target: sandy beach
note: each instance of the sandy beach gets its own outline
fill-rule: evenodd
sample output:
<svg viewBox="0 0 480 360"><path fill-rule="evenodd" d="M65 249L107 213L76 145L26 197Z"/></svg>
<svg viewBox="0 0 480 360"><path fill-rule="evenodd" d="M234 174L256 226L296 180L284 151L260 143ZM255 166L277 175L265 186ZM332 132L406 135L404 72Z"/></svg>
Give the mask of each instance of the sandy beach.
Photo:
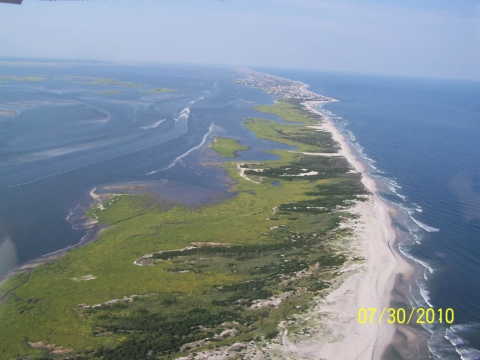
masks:
<svg viewBox="0 0 480 360"><path fill-rule="evenodd" d="M275 349L283 353L284 357L295 359L301 358L316 359L381 359L391 344L395 343L397 348L405 347L405 352L411 352L405 341L401 344L396 326L383 321L379 324L359 324L357 315L360 308L377 308L377 319L383 308L389 308L396 281L400 274L404 279L413 275L414 267L404 260L394 249L396 238L390 215L391 209L378 196L375 181L365 173L365 167L354 154L344 137L329 119L314 108L323 102L312 101L303 103L308 110L322 116L324 120L321 125L311 127L312 129L331 132L333 138L341 147L338 154L345 157L357 173L362 173L362 184L372 193L365 202L359 202L349 211L359 215L359 219L347 222L343 226L353 229L354 233L349 245L356 254L366 260L361 264L355 263L347 264L333 289L325 298L318 301L316 305L297 321L303 321L311 327L308 342L304 337L290 338L285 327L282 339L282 345Z"/></svg>

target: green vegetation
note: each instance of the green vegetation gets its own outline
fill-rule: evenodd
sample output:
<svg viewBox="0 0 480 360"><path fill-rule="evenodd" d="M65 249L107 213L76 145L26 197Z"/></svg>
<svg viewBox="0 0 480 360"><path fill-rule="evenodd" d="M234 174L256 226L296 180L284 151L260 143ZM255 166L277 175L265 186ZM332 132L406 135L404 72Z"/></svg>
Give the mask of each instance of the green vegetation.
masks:
<svg viewBox="0 0 480 360"><path fill-rule="evenodd" d="M343 158L314 156L277 150L280 160L242 164L245 178L241 177L236 163L222 164L235 181L235 197L218 204L190 208L149 196L115 196L87 213L110 227L97 240L27 274L18 275L0 286L0 339L0 358L5 359L62 359L66 357L84 359L145 359L147 355L157 359L168 359L200 350L242 342L271 340L279 336L278 322L307 307L312 297L323 295L345 261L355 261L343 240L349 230L338 228L341 218L352 217L346 210L357 196L365 193L356 174L348 172L348 165ZM261 119L250 119L245 125L259 136L317 152L332 152L336 150L329 134L304 128L313 121L311 115L291 101L261 109L299 123L294 125L281 125ZM234 139L221 138L218 152L233 155L239 145ZM272 299L277 299L280 305L270 306Z"/></svg>
<svg viewBox="0 0 480 360"><path fill-rule="evenodd" d="M143 92L150 93L160 93L171 92L175 92L179 91L177 89L165 88L151 88L153 89L146 90Z"/></svg>
<svg viewBox="0 0 480 360"><path fill-rule="evenodd" d="M28 280L29 276L30 275L26 273L22 273L16 275L10 279L9 280L9 281L4 283L0 285L0 301L9 293L17 288Z"/></svg>
<svg viewBox="0 0 480 360"><path fill-rule="evenodd" d="M31 77L26 76L22 77L23 76L0 76L0 80L9 80L18 81L33 82L37 82L41 81L45 79L44 77L36 76L37 77L29 76Z"/></svg>
<svg viewBox="0 0 480 360"><path fill-rule="evenodd" d="M114 95L119 94L123 92L123 90L111 90L109 91L102 91L94 92L94 94L110 95Z"/></svg>
<svg viewBox="0 0 480 360"><path fill-rule="evenodd" d="M93 78L93 79L86 82L87 84L94 85L109 85L124 86L128 87L137 88L143 87L143 85L129 82L123 82L115 79L103 78Z"/></svg>
<svg viewBox="0 0 480 360"><path fill-rule="evenodd" d="M213 140L211 145L212 149L218 153L223 157L232 158L236 157L236 151L244 151L249 149L249 147L241 145L239 140L224 137L220 137L216 136Z"/></svg>
<svg viewBox="0 0 480 360"><path fill-rule="evenodd" d="M321 117L315 114L309 112L305 112L302 108L301 101L293 99L285 99L277 101L275 105L263 105L255 106L255 109L265 113L268 113L276 115L282 118L283 120L288 121L300 123L307 125L314 125L321 121Z"/></svg>
<svg viewBox="0 0 480 360"><path fill-rule="evenodd" d="M114 79L108 78L97 78L78 76L66 76L65 78L72 82L81 84L90 85L107 85L122 86L134 88L139 88L143 87L143 85L130 82L125 82Z"/></svg>
<svg viewBox="0 0 480 360"><path fill-rule="evenodd" d="M107 78L97 78L78 76L66 76L65 78L70 81L76 83L88 85L107 85L127 87L134 88L140 88L144 87L144 85L128 82L120 81L115 79ZM148 93L159 93L174 92L178 91L177 89L165 88L151 88L153 89L143 90L143 92ZM114 91L109 91L95 92L98 94L104 94L108 95L117 94L123 90L112 90Z"/></svg>
<svg viewBox="0 0 480 360"><path fill-rule="evenodd" d="M323 152L325 153L337 151L337 146L331 137L329 133L321 132L315 132L310 129L296 125L283 125L260 118L249 118L245 125L249 129L255 132L256 135L260 138L284 143L293 146L298 147L299 151L306 152Z"/></svg>

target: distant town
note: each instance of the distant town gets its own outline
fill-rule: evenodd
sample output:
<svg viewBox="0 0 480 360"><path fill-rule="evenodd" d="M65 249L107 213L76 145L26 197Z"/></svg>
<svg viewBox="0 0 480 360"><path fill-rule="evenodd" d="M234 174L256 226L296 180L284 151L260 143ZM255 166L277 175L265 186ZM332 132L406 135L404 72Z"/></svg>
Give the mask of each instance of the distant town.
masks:
<svg viewBox="0 0 480 360"><path fill-rule="evenodd" d="M270 94L276 95L280 98L285 98L296 99L304 101L334 101L334 99L328 98L317 94L309 90L308 89L308 85L301 82L283 78L264 73L254 71L249 69L241 68L236 71L240 75L241 79L237 80L237 84L260 88Z"/></svg>

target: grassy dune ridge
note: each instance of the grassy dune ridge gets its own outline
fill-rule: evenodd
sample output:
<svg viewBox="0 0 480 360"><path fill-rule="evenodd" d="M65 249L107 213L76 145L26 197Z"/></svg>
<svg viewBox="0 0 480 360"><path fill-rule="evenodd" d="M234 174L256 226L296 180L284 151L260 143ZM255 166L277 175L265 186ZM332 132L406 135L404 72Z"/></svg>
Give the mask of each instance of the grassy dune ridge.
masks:
<svg viewBox="0 0 480 360"><path fill-rule="evenodd" d="M307 308L312 298L324 294L345 262L359 260L352 257L344 240L350 231L337 228L343 217L353 217L347 210L352 200L364 193L358 174L348 173L349 167L343 158L324 158L274 149L281 158L277 161L242 163L245 178L241 176L237 162L222 164L236 182L235 197L219 204L189 207L146 196L116 196L89 211L89 215L110 226L95 242L72 251L56 261L38 267L28 275L20 274L1 285L0 325L0 359L58 359L77 354L84 359L144 359L147 353L153 358L166 359L204 349L254 341L259 346L278 337L278 323ZM300 151L335 152L335 146L329 134L304 128L320 120L294 102L286 101L257 109L278 115L299 125L282 125L262 119L249 119L245 125L259 136L298 147ZM147 266L136 266L133 262L150 253ZM316 175L297 176L312 170Z"/></svg>

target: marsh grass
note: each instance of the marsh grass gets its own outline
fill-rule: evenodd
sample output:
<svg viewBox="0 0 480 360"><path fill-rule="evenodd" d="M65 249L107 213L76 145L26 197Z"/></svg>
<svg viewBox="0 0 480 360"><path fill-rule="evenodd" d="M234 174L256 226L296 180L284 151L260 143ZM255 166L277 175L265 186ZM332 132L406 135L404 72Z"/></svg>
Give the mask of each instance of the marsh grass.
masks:
<svg viewBox="0 0 480 360"><path fill-rule="evenodd" d="M249 147L241 145L239 140L224 137L220 137L216 136L213 140L211 145L212 149L222 156L228 158L232 158L236 157L236 153L239 151L244 151L249 149Z"/></svg>

